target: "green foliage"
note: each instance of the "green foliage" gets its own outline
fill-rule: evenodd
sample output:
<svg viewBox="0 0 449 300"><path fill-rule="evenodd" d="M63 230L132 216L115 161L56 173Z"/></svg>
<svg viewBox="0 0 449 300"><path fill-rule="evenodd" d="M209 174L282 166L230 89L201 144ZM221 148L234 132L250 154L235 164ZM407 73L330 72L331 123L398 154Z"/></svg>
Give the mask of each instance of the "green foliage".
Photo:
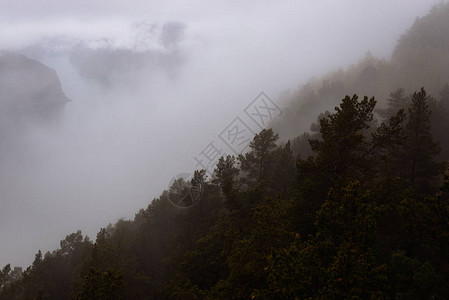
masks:
<svg viewBox="0 0 449 300"><path fill-rule="evenodd" d="M440 150L438 144L434 142L431 132L431 123L430 119L431 113L428 106L428 98L423 87L420 92L413 94L410 107L408 109L408 116L405 128L405 142L399 154L397 169L401 172L398 174L412 185L417 185L420 191L427 192L431 191L432 185L435 181L435 177L442 173L441 164L437 164L434 159Z"/></svg>
<svg viewBox="0 0 449 300"><path fill-rule="evenodd" d="M214 182L220 186L226 198L227 202L226 202L229 209L233 209L238 207L237 199L236 194L238 187L238 177L240 170L236 166L236 158L233 156L227 155L229 156L219 158L218 162L214 171L215 178Z"/></svg>
<svg viewBox="0 0 449 300"><path fill-rule="evenodd" d="M310 144L313 151L317 153L316 163L321 168L330 173L334 180L338 181L354 175L362 170L365 166L365 151L366 145L364 139L364 130L370 129L370 123L373 119L372 112L376 103L374 98L368 99L366 96L362 101L358 102L358 98L355 94L351 99L348 95L345 97L339 107L335 108L336 112L328 117L320 120L320 126L321 140L316 139L310 140Z"/></svg>
<svg viewBox="0 0 449 300"><path fill-rule="evenodd" d="M253 229L241 239L235 242L232 249L228 255L227 264L230 271L226 279L221 279L212 290L212 295L214 298L227 299L237 299L248 298L259 290L264 289L267 283L267 273L266 271L267 259L271 252L281 247L287 246L291 236L289 229L290 225L286 217L288 207L286 203L280 199L275 199L267 198L265 202L255 207L253 217Z"/></svg>
<svg viewBox="0 0 449 300"><path fill-rule="evenodd" d="M83 286L81 292L77 295L76 299L83 300L92 300L96 299L107 300L114 300L123 299L123 276L120 272L116 272L112 269L105 272L101 272L91 269L84 279Z"/></svg>
<svg viewBox="0 0 449 300"><path fill-rule="evenodd" d="M240 169L246 173L250 184L255 185L255 184L262 185L266 184L270 179L272 166L273 168L275 161L276 142L278 139L278 134L275 134L272 129L263 129L260 133L256 135L250 143L250 147L251 151L243 155L244 154L239 155Z"/></svg>

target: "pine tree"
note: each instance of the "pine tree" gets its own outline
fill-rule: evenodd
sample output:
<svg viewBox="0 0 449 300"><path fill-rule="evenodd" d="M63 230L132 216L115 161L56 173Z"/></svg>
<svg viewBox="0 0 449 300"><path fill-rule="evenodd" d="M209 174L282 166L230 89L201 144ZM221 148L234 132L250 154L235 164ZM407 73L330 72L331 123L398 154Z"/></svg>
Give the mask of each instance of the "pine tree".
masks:
<svg viewBox="0 0 449 300"><path fill-rule="evenodd" d="M236 166L236 157L229 155L225 157L220 157L218 162L214 171L215 178L213 181L221 187L222 191L226 198L226 204L229 209L236 208L236 189L237 187L239 170Z"/></svg>
<svg viewBox="0 0 449 300"><path fill-rule="evenodd" d="M263 129L260 133L256 135L250 143L250 152L244 154L240 154L238 158L241 165L241 170L247 172L247 176L251 184L256 184L263 185L269 182L271 173L275 160L276 141L278 140L278 134L275 134L272 129Z"/></svg>
<svg viewBox="0 0 449 300"><path fill-rule="evenodd" d="M412 97L411 103L408 109L408 119L405 128L405 142L399 154L399 170L403 179L412 185L416 185L421 192L429 192L432 186L435 186L435 180L441 171L441 165L435 162L435 157L440 151L439 145L434 141L431 132L431 120L430 122L431 112L428 106L428 97L423 87L419 92L415 92Z"/></svg>
<svg viewBox="0 0 449 300"><path fill-rule="evenodd" d="M365 158L363 154L366 150L365 131L370 128L370 124L373 119L373 111L376 101L372 98L365 97L362 101L358 102L358 96L354 95L352 98L348 96L345 97L339 107L335 108L336 112L320 120L320 126L321 140L315 139L309 141L312 149L317 155L316 162L320 168L332 176L334 181L343 179L349 177L359 176L360 172L366 169Z"/></svg>
<svg viewBox="0 0 449 300"><path fill-rule="evenodd" d="M291 193L296 171L295 166L295 160L293 156L293 152L291 148L290 140L284 145L278 147L277 152L276 159L276 163L273 169L273 173L272 180L271 184L275 191L279 193L284 197L287 197Z"/></svg>
<svg viewBox="0 0 449 300"><path fill-rule="evenodd" d="M447 84L441 89L440 94L440 100L445 109L449 111L449 84Z"/></svg>
<svg viewBox="0 0 449 300"><path fill-rule="evenodd" d="M381 109L377 110L377 113L384 119L388 119L393 116L395 116L398 111L402 109L406 109L407 106L410 100L408 96L405 95L405 90L402 88L400 88L395 91L391 93L390 94L388 99L387 100L388 107L385 109Z"/></svg>

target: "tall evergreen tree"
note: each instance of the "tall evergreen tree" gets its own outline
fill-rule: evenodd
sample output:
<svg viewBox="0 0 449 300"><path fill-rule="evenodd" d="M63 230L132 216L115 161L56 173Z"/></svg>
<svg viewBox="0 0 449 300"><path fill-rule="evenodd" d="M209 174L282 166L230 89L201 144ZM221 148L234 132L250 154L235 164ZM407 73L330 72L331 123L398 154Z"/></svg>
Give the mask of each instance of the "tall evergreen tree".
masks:
<svg viewBox="0 0 449 300"><path fill-rule="evenodd" d="M236 166L237 161L235 157L230 155L225 156L227 157L220 157L218 162L214 171L215 178L213 181L221 187L222 191L226 198L226 204L228 208L232 209L237 207L236 191L238 183L238 176L240 171Z"/></svg>
<svg viewBox="0 0 449 300"><path fill-rule="evenodd" d="M428 97L423 87L419 92L415 92L412 97L410 105L408 109L408 119L405 128L405 143L400 151L399 166L400 175L412 185L416 185L421 192L429 192L432 186L436 184L435 180L441 171L441 165L435 162L435 158L440 150L439 146L433 139L431 132L431 112L428 105Z"/></svg>
<svg viewBox="0 0 449 300"><path fill-rule="evenodd" d="M449 84L447 84L441 89L440 94L440 100L442 104L445 108L445 109L449 111Z"/></svg>
<svg viewBox="0 0 449 300"><path fill-rule="evenodd" d="M365 154L367 146L365 139L366 130L370 128L370 123L373 119L373 110L376 103L374 98L369 99L366 97L359 102L357 94L352 97L346 96L339 107L335 108L336 112L320 120L320 127L321 139L316 139L310 140L311 148L317 153L316 162L320 169L328 173L332 178L334 182L351 177L353 178L358 176L366 169L366 158Z"/></svg>
<svg viewBox="0 0 449 300"><path fill-rule="evenodd" d="M395 116L398 111L402 109L406 109L410 100L410 99L407 95L406 97L405 91L403 88L399 88L393 92L391 92L387 100L387 105L388 105L386 109L381 109L377 110L378 114L384 119L388 119L393 116Z"/></svg>
<svg viewBox="0 0 449 300"><path fill-rule="evenodd" d="M240 154L238 158L241 166L240 167L242 171L247 172L247 176L250 184L255 185L253 184L263 185L268 183L271 175L271 172L275 162L275 158L276 142L279 138L278 134L275 134L272 129L263 129L260 133L256 135L250 143L250 151L245 154Z"/></svg>

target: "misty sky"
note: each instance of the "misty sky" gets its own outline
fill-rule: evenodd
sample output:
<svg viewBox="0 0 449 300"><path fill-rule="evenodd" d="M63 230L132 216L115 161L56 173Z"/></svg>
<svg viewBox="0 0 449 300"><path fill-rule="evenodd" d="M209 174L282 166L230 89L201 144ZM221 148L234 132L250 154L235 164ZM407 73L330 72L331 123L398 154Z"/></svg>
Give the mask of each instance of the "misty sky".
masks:
<svg viewBox="0 0 449 300"><path fill-rule="evenodd" d="M376 57L389 59L397 40L418 16L426 15L432 5L441 1L405 0L278 1L110 1L19 0L15 1L0 1L0 50L14 51L36 59L56 70L65 93L70 99L61 120L48 127L28 122L26 130L15 133L14 142L0 156L0 217L0 267L8 263L24 266L29 265L38 249L45 251L56 249L64 236L79 229L94 239L99 229L120 218L132 218L139 208L143 208L164 189L173 175L195 168L192 158L228 124L262 90L275 98L283 91L296 88L312 77L357 63L369 51Z"/></svg>

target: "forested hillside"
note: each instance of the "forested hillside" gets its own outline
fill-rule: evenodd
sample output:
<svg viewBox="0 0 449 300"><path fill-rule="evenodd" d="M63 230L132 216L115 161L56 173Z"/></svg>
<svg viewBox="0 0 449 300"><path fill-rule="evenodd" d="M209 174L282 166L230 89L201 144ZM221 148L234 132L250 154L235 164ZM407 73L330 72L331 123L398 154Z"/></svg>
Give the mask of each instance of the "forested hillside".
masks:
<svg viewBox="0 0 449 300"><path fill-rule="evenodd" d="M449 3L434 7L428 16L418 19L410 30L401 38L390 62L369 58L348 70L330 74L317 83L311 82L290 96L287 114L269 129L262 130L254 138L247 153L236 156L227 156L220 159L211 178L203 170L196 171L189 185L201 189L201 197L192 208L178 209L171 204L169 195L185 192L176 187L188 187L181 179L135 215L134 220L123 220L100 230L93 241L76 231L61 241L59 249L45 254L38 252L31 266L24 270L7 265L0 272L0 299L349 299L449 299L449 134ZM282 136L288 142L280 142L277 129Z"/></svg>
<svg viewBox="0 0 449 300"><path fill-rule="evenodd" d="M373 96L377 99L379 108L385 108L390 94L400 88L404 89L405 95L409 95L423 87L435 98L439 98L441 92L448 93L449 71L449 7L447 3L434 6L428 15L417 19L411 28L400 37L390 60L377 59L368 52L363 60L345 70L338 70L330 72L321 78L313 79L299 89L283 96L283 100L286 104L287 108L283 117L273 124L273 128L281 134L281 138L286 139L296 136L298 132L309 131L309 127L319 114L337 105L344 96L356 94ZM348 49L355 45L347 45Z"/></svg>

